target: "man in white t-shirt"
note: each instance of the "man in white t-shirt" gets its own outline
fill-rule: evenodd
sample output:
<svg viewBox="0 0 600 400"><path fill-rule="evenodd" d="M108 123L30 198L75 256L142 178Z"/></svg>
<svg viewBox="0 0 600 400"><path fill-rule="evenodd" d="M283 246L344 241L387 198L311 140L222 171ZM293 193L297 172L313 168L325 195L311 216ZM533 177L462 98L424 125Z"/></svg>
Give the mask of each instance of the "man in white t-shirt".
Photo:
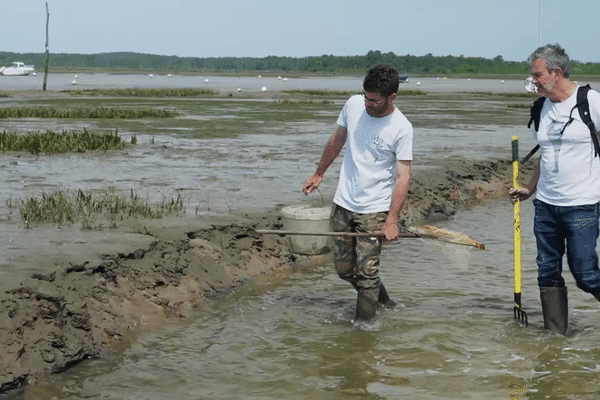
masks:
<svg viewBox="0 0 600 400"><path fill-rule="evenodd" d="M345 238L334 238L334 247L336 271L341 278L351 283L358 290L356 313L356 320L369 320L375 316L378 303L387 306L393 306L394 302L389 297L379 277L379 259L383 238L387 241L397 240L399 235L398 219L407 195L411 169L413 130L412 125L394 105L399 85L399 74L395 67L389 64L377 64L370 68L363 82L363 93L351 97L344 106L337 121L338 127L328 141L316 171L304 184L303 191L307 194L317 189L327 169L345 146L345 151L332 212L333 230L343 232L380 232L383 236Z"/></svg>
<svg viewBox="0 0 600 400"><path fill-rule="evenodd" d="M567 291L562 274L562 260L566 249L568 265L580 289L593 295L600 301L600 275L596 245L599 234L600 158L596 157L590 130L581 119L577 103L578 84L570 80L570 59L564 50L558 44L544 46L535 50L529 58L533 81L540 95L546 97L541 111L539 127L534 133L541 150L540 160L529 184L516 189L512 188L508 191L512 201L527 199L536 192L534 229L537 245L538 280L545 328L566 335L568 328L568 314ZM592 121L596 127L600 127L600 93L590 90L587 97Z"/></svg>

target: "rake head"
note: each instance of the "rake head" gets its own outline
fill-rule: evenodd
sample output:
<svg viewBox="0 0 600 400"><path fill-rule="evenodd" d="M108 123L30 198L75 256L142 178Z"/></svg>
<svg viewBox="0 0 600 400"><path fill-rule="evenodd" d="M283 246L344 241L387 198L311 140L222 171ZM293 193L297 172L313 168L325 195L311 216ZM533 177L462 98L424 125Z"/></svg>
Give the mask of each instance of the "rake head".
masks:
<svg viewBox="0 0 600 400"><path fill-rule="evenodd" d="M527 326L528 326L528 322L527 313L522 309L520 305L515 305L513 309L515 319L518 319Z"/></svg>

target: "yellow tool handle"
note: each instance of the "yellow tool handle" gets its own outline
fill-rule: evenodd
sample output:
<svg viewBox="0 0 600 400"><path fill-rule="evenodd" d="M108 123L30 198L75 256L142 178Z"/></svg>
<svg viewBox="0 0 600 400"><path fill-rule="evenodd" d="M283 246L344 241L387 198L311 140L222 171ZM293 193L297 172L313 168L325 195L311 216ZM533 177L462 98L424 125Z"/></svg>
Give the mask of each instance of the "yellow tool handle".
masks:
<svg viewBox="0 0 600 400"><path fill-rule="evenodd" d="M514 204L513 208L514 224L514 282L515 302L520 303L515 306L521 307L520 300L522 285L521 249L521 233L520 210L520 202L518 199ZM512 162L513 170L513 186L515 189L520 187L519 176L519 168L518 145L518 136L513 136L512 141L512 148L513 158Z"/></svg>

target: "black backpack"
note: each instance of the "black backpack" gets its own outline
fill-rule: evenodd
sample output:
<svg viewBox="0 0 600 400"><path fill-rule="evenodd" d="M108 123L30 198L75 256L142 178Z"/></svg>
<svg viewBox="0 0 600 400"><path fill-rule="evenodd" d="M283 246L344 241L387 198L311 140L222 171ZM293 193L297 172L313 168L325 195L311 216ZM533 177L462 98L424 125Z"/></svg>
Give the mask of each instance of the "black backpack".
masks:
<svg viewBox="0 0 600 400"><path fill-rule="evenodd" d="M590 89L590 84L584 86L580 86L578 89L576 105L572 108L567 126L573 121L572 114L575 108L579 109L580 116L582 120L589 128L593 143L595 156L600 156L600 145L597 132L593 122L591 119L589 108L589 103L587 99L587 94ZM541 117L541 112L546 97L539 97L535 101L530 110L530 119L527 125L530 129L533 122L536 133L538 131ZM522 163L526 162L539 148L537 144L523 160Z"/></svg>

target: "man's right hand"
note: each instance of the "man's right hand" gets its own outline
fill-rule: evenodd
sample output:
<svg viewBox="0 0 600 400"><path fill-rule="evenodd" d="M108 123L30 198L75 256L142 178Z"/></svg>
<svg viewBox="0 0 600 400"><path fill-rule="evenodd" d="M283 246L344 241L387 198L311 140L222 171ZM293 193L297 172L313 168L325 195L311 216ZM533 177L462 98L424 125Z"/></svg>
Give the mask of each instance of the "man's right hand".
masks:
<svg viewBox="0 0 600 400"><path fill-rule="evenodd" d="M527 199L533 194L528 187L520 187L518 188L510 188L508 193L511 201L514 205L519 199L519 201L523 201Z"/></svg>
<svg viewBox="0 0 600 400"><path fill-rule="evenodd" d="M305 183L302 190L307 195L317 189L321 182L322 182L323 176L320 176L316 174L313 174Z"/></svg>

